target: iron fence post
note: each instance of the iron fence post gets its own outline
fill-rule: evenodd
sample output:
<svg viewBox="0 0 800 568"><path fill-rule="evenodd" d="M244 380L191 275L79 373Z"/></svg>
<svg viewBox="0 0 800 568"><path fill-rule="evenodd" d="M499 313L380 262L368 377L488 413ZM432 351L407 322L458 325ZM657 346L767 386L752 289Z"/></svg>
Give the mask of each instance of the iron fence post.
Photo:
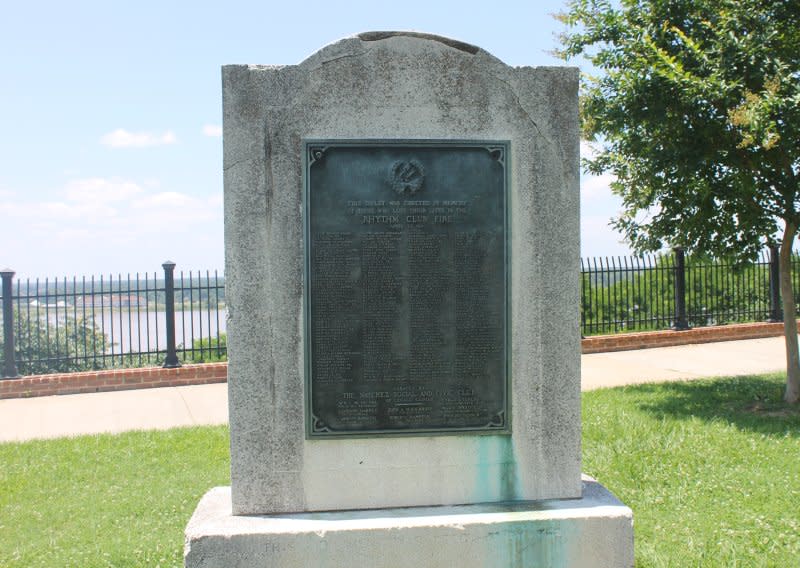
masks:
<svg viewBox="0 0 800 568"><path fill-rule="evenodd" d="M674 292L675 298L675 311L672 329L676 331L685 330L689 329L686 312L686 290L685 267L685 251L680 248L674 249L675 259L675 263L674 267L675 275L675 287Z"/></svg>
<svg viewBox="0 0 800 568"><path fill-rule="evenodd" d="M14 330L13 311L12 280L15 272L9 269L0 270L2 281L3 326L4 332L4 355L3 378L17 378L19 375L15 360Z"/></svg>
<svg viewBox="0 0 800 568"><path fill-rule="evenodd" d="M780 297L779 270L779 247L776 245L769 245L770 252L769 263L769 282L770 304L770 313L767 321L774 323L783 321L783 316Z"/></svg>
<svg viewBox="0 0 800 568"><path fill-rule="evenodd" d="M165 299L166 321L167 350L163 368L176 368L182 366L177 357L175 339L175 308L174 285L174 269L176 265L174 262L167 261L162 264L165 277Z"/></svg>

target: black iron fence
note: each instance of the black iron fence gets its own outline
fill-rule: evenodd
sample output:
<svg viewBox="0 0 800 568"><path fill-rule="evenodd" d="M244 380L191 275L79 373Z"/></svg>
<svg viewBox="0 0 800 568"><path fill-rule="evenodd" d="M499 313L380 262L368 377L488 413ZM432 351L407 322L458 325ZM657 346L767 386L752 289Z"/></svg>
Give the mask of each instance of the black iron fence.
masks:
<svg viewBox="0 0 800 568"><path fill-rule="evenodd" d="M154 365L173 367L186 362L207 362L227 359L224 279L215 272L174 272L175 263L165 262L162 273L55 279L13 280L13 271L2 271L3 344L2 377L33 374ZM581 323L583 335L719 325L737 322L782 320L778 284L777 249L766 250L756 262L742 266L698 256L687 256L683 252L639 257L589 258L581 260ZM794 257L795 290L800 291L800 259Z"/></svg>
<svg viewBox="0 0 800 568"><path fill-rule="evenodd" d="M590 258L581 260L581 327L584 335L665 329L681 330L686 328L756 321L782 321L778 279L778 250L773 248L763 251L755 263L739 265L723 260L714 260L701 256L688 256L679 250L672 253L640 257ZM792 261L795 293L800 291L798 270L800 262L795 254Z"/></svg>
<svg viewBox="0 0 800 568"><path fill-rule="evenodd" d="M13 280L13 271L2 271L3 337L3 377L45 373L157 365L174 368L184 362L204 362L225 360L227 355L224 310L225 305L224 280L216 271L174 273L175 263L165 262L162 274L154 273L77 278Z"/></svg>

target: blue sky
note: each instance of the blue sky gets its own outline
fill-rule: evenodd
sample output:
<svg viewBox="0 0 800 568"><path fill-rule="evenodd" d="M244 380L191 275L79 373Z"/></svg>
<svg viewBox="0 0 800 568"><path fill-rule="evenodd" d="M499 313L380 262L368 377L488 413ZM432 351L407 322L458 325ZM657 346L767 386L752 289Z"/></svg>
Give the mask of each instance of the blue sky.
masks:
<svg viewBox="0 0 800 568"><path fill-rule="evenodd" d="M255 2L79 1L15 2L4 6L0 32L0 123L4 127L0 142L0 263L24 277L158 271L163 260L174 260L180 269L223 269L222 159L220 66L233 63L296 64L321 47L343 37L367 30L408 29L440 34L478 45L510 65L562 65L550 53L561 25L549 15L562 9L562 1L490 2L405 0L401 3L354 1ZM608 179L582 176L582 255L626 254L627 250L607 224L620 205L607 188Z"/></svg>

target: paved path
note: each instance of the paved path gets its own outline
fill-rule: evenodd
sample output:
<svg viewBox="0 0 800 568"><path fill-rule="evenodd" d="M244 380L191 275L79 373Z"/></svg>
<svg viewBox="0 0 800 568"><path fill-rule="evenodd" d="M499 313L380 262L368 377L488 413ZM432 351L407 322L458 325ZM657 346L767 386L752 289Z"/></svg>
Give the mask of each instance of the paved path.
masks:
<svg viewBox="0 0 800 568"><path fill-rule="evenodd" d="M0 400L0 442L141 429L164 429L180 426L223 424L227 422L227 384L216 384L20 399ZM582 356L582 390L621 385L670 380L683 380L711 376L728 376L779 371L785 367L783 337L586 355Z"/></svg>
<svg viewBox="0 0 800 568"><path fill-rule="evenodd" d="M785 350L783 337L767 338L616 352L582 355L582 390L648 382L689 379L702 377L746 375L785 370Z"/></svg>
<svg viewBox="0 0 800 568"><path fill-rule="evenodd" d="M182 426L221 424L227 423L227 383L95 393L0 400L0 442L107 432L115 433L140 429L165 429Z"/></svg>

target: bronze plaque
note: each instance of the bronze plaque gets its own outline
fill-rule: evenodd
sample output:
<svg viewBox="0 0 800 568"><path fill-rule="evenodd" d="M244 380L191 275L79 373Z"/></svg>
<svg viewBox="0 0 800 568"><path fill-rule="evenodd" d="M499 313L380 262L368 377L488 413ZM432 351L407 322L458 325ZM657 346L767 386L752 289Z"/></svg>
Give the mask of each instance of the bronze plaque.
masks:
<svg viewBox="0 0 800 568"><path fill-rule="evenodd" d="M306 141L305 146L306 369L307 427L308 436L427 434L465 432L507 433L509 429L507 310L507 142L397 141Z"/></svg>

